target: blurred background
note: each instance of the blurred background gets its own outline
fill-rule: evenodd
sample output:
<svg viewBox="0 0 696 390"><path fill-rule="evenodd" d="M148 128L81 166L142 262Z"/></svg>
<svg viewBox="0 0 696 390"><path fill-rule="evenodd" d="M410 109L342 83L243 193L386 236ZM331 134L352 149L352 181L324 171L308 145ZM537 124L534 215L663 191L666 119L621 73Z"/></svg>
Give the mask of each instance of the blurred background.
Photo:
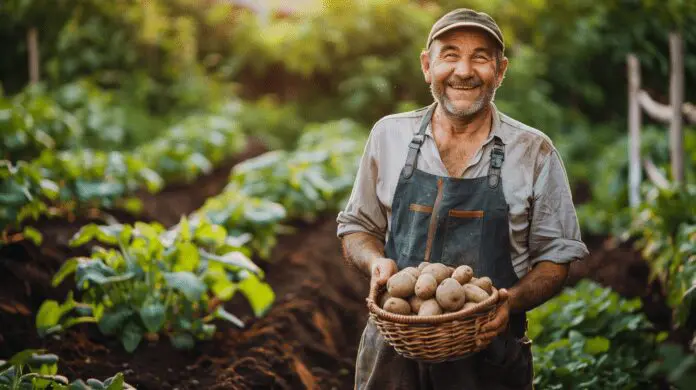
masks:
<svg viewBox="0 0 696 390"><path fill-rule="evenodd" d="M314 195L297 183L281 188L258 187L279 166L262 161L255 188L244 183L251 167L232 175L229 182L257 197L276 191L270 200L281 203L292 218L334 214L350 191L356 162L371 126L384 115L422 107L433 101L420 69L419 56L433 21L452 8L468 7L487 12L497 20L505 37L510 67L495 102L501 111L548 134L562 155L574 195L583 233L595 252L606 254L575 273L575 283L587 276L637 301L623 301L598 285L582 285L538 312L537 347L539 388L646 388L645 369L652 361L651 374L662 375L661 386L695 383L696 358L688 348L695 323L690 295L696 282L696 203L695 199L696 117L687 103L682 126L684 179L675 185L670 163L669 124L643 114L641 156L651 161L660 186L642 174L640 204L629 205L629 93L627 55L637 56L641 75L640 87L657 103L670 104L670 33L679 34L683 48L684 102L696 102L696 0L438 0L291 0L1 0L0 7L0 156L5 161L0 205L4 242L41 234L34 222L63 207L75 215L83 203L102 209L122 208L136 214L159 207L148 196L174 184L193 183L223 166L225 186L231 157L244 149L242 138L251 138L262 150L309 151L332 149L339 141L353 140L333 162L331 173L310 174L306 186L318 189ZM607 266L617 252L628 252L641 287L631 290L631 267L607 276L596 269ZM267 258L276 238L264 235L251 246ZM641 305L655 301L662 306L649 322L641 313ZM597 382L599 377L616 374L629 369L625 382ZM125 158L122 171L112 173L115 151ZM580 301L561 317L553 317L559 309ZM658 344L668 339L677 343L658 351ZM306 166L316 160L292 154ZM203 197L193 186L187 188L190 197ZM275 155L277 165L291 157ZM171 202L188 202L186 193ZM165 216L175 224L179 214ZM293 188L301 194L286 197Z"/></svg>

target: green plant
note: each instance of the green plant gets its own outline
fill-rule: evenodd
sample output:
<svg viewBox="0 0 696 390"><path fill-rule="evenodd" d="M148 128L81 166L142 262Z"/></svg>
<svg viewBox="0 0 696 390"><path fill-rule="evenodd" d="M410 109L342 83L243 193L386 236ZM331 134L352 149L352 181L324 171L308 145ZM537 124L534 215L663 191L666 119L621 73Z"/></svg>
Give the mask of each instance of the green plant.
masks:
<svg viewBox="0 0 696 390"><path fill-rule="evenodd" d="M321 124L310 125L299 139L295 150L291 152L281 151L273 151L238 164L232 171L230 181L226 191L243 193L249 196L260 197L282 204L288 212L290 218L314 219L319 214L325 211L338 209L350 192L357 169L357 164L364 145L365 131L349 119Z"/></svg>
<svg viewBox="0 0 696 390"><path fill-rule="evenodd" d="M544 389L640 389L649 383L649 378L643 371L647 365L656 355L654 343L664 338L665 334L655 335L646 318L638 312L641 306L640 300L625 300L609 289L601 287L593 282L583 281L573 288L566 288L563 293L528 313L529 337L534 341L533 350L535 365L535 386Z"/></svg>
<svg viewBox="0 0 696 390"><path fill-rule="evenodd" d="M646 191L645 201L636 213L628 235L637 239L635 244L651 268L651 278L658 278L665 290L668 305L674 309L675 325L685 325L691 315L693 323L696 315L696 253L696 185L673 186L662 189L654 187ZM690 324L691 328L696 329L696 324Z"/></svg>
<svg viewBox="0 0 696 390"><path fill-rule="evenodd" d="M274 300L274 294L268 285L262 281L263 273L245 254L249 251L241 247L245 240L229 236L225 228L200 218L190 221L184 218L171 230L164 230L158 223L148 224L137 222L133 225L114 225L102 226L91 224L82 228L71 241L71 246L82 246L93 240L116 248L94 247L91 257L73 258L65 262L53 278L53 285L57 286L69 275L74 274L76 288L82 292L82 302L75 302L70 295L64 304L49 299L41 305L37 318L37 328L40 335L51 334L81 322L96 322L102 333L119 337L125 349L130 352L136 349L145 334L165 333L176 348L193 348L196 339L210 339L217 328L211 322L216 319L223 319L241 327L243 322L222 307L221 303L230 299L238 291L247 296L256 316L262 316Z"/></svg>
<svg viewBox="0 0 696 390"><path fill-rule="evenodd" d="M114 390L135 389L124 382L123 374L119 373L103 381L91 378L86 381L79 380L69 383L68 379L61 375L57 375L58 369L57 365L59 358L53 354L46 354L44 350L27 349L12 356L8 361L0 360L0 390L41 390L45 389L60 390Z"/></svg>
<svg viewBox="0 0 696 390"><path fill-rule="evenodd" d="M202 174L210 173L216 164L243 150L246 145L246 138L235 121L226 117L217 115L195 115L188 117L170 128L163 136L136 149L135 154L151 161L150 168L159 173L166 182L190 182Z"/></svg>

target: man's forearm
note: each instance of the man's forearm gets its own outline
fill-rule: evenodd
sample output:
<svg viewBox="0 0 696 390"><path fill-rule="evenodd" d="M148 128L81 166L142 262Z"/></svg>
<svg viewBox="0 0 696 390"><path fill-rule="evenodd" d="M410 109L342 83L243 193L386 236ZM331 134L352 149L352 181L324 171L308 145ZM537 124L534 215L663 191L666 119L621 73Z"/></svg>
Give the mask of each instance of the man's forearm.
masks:
<svg viewBox="0 0 696 390"><path fill-rule="evenodd" d="M510 295L510 308L511 312L516 313L527 311L532 309L542 304L560 292L564 285L568 275L569 264L559 264L547 261L544 261L539 263L513 287L509 289Z"/></svg>
<svg viewBox="0 0 696 390"><path fill-rule="evenodd" d="M371 273L371 264L373 259L383 257L384 255L384 243L376 237L367 233L361 232L346 234L342 240L342 244L344 257L354 265L362 272L369 277Z"/></svg>

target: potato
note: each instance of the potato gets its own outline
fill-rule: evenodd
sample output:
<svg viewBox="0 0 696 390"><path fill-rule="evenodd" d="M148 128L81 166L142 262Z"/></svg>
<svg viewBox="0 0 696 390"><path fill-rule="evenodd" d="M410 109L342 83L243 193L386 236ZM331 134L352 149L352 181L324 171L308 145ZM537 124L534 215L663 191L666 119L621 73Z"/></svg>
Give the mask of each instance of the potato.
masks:
<svg viewBox="0 0 696 390"><path fill-rule="evenodd" d="M389 291L386 291L380 296L378 305L380 308L384 308L385 301L386 302L392 296L387 292Z"/></svg>
<svg viewBox="0 0 696 390"><path fill-rule="evenodd" d="M392 297L405 298L413 294L414 288L416 283L416 279L411 273L407 272L400 271L389 278L387 282L387 289L389 293Z"/></svg>
<svg viewBox="0 0 696 390"><path fill-rule="evenodd" d="M438 284L451 275L450 269L446 265L439 263L433 263L426 266L421 272L421 274L428 273L432 274L435 278Z"/></svg>
<svg viewBox="0 0 696 390"><path fill-rule="evenodd" d="M439 305L435 299L430 299L422 302L418 315L421 316L437 315L442 314L442 309Z"/></svg>
<svg viewBox="0 0 696 390"><path fill-rule="evenodd" d="M473 270L470 266L462 265L455 269L451 277L455 279L461 284L465 284L469 282L473 276Z"/></svg>
<svg viewBox="0 0 696 390"><path fill-rule="evenodd" d="M420 271L415 267L407 267L400 271L401 272L407 272L411 274L416 278L418 278L420 274Z"/></svg>
<svg viewBox="0 0 696 390"><path fill-rule="evenodd" d="M492 287L493 285L491 279L488 277L483 277L481 278L472 278L472 279L469 283L479 287L485 291L489 296L492 292Z"/></svg>
<svg viewBox="0 0 696 390"><path fill-rule="evenodd" d="M418 313L422 304L424 300L414 295L409 299L409 303L411 308L412 313Z"/></svg>
<svg viewBox="0 0 696 390"><path fill-rule="evenodd" d="M411 313L411 308L409 304L406 300L399 298L395 297L391 297L386 301L384 306L384 310L397 314L407 315Z"/></svg>
<svg viewBox="0 0 696 390"><path fill-rule="evenodd" d="M477 303L483 301L490 296L482 289L476 285L472 284L467 284L463 286L465 292L466 300L471 302L475 302Z"/></svg>
<svg viewBox="0 0 696 390"><path fill-rule="evenodd" d="M418 267L419 272L422 272L423 268L430 264L429 262L421 262Z"/></svg>
<svg viewBox="0 0 696 390"><path fill-rule="evenodd" d="M466 302L463 308L463 310L466 310L472 307L477 305L477 303L475 302Z"/></svg>
<svg viewBox="0 0 696 390"><path fill-rule="evenodd" d="M462 308L466 302L466 298L464 288L460 285L458 281L452 278L447 278L437 287L436 294L436 299L439 305L444 309L450 311L456 311Z"/></svg>
<svg viewBox="0 0 696 390"><path fill-rule="evenodd" d="M438 285L436 279L432 274L428 273L424 273L418 277L415 286L415 295L422 299L428 299L432 298L435 294Z"/></svg>

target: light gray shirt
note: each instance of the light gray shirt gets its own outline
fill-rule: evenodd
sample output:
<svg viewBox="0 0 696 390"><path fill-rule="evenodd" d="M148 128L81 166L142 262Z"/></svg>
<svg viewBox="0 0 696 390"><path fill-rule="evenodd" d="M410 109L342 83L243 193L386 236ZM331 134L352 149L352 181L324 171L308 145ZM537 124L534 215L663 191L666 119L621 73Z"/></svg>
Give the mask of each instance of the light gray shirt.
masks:
<svg viewBox="0 0 696 390"><path fill-rule="evenodd" d="M505 146L505 158L501 173L505 198L510 207L509 224L510 250L513 267L518 277L524 276L535 263L542 261L565 263L580 259L587 255L588 251L582 239L569 185L562 160L549 138L542 132L521 123L501 113L493 105L493 120L491 132L486 140L470 161L462 177L471 178L487 176L494 136L500 137ZM386 242L391 223L392 201L398 180L406 159L409 144L413 136L417 132L425 110L418 110L384 117L375 124L367 141L350 198L345 208L338 216L338 238L353 232L367 232ZM417 162L417 169L439 176L448 176L448 172L441 159L429 125Z"/></svg>

